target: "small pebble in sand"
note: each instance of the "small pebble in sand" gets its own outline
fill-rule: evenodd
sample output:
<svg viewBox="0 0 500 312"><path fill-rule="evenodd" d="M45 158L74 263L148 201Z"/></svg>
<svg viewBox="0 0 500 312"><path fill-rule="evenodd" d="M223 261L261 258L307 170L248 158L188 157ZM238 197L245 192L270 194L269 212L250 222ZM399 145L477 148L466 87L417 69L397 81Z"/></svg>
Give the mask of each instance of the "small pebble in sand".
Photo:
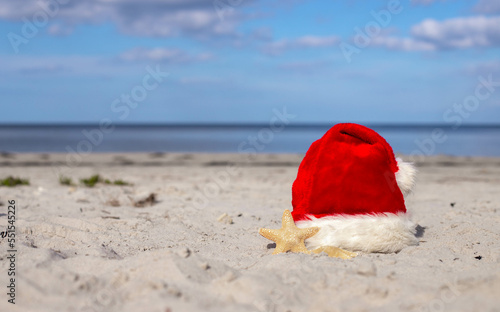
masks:
<svg viewBox="0 0 500 312"><path fill-rule="evenodd" d="M219 222L227 224L232 224L234 223L233 220L227 213L224 213L218 217L217 220Z"/></svg>
<svg viewBox="0 0 500 312"><path fill-rule="evenodd" d="M178 250L177 254L182 257L184 258L188 258L191 254L191 250L189 248L185 247L184 247L179 250Z"/></svg>
<svg viewBox="0 0 500 312"><path fill-rule="evenodd" d="M207 262L201 262L199 265L201 269L206 270L207 270L211 267L210 266Z"/></svg>
<svg viewBox="0 0 500 312"><path fill-rule="evenodd" d="M158 202L156 199L156 194L154 193L150 193L147 197L137 200L135 200L131 199L135 207L142 208L148 206L152 206Z"/></svg>
<svg viewBox="0 0 500 312"><path fill-rule="evenodd" d="M106 204L113 207L118 207L120 206L120 202L116 199L111 199L107 201Z"/></svg>
<svg viewBox="0 0 500 312"><path fill-rule="evenodd" d="M167 288L167 293L175 297L180 297L182 296L182 292L176 287L174 286L170 286L168 287Z"/></svg>

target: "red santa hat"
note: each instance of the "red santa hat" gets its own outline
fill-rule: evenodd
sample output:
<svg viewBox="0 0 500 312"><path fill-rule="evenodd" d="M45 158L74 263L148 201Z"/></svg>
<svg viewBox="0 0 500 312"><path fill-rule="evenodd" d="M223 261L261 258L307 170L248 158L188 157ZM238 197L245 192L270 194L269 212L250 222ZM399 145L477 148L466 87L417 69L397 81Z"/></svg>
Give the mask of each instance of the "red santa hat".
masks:
<svg viewBox="0 0 500 312"><path fill-rule="evenodd" d="M312 144L300 165L297 177L292 188L293 217L298 227L320 227L320 231L306 241L308 247L333 246L353 251L374 252L397 252L406 246L418 244L415 234L415 224L408 220L404 197L411 191L414 184L415 169L411 164L395 158L392 148L378 133L361 125L347 123L334 125L323 137Z"/></svg>

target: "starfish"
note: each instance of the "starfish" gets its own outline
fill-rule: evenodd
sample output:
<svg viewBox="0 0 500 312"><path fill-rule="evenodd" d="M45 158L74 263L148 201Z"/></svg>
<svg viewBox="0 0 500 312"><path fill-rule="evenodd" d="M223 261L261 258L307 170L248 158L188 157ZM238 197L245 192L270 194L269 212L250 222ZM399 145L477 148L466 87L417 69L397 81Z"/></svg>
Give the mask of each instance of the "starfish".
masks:
<svg viewBox="0 0 500 312"><path fill-rule="evenodd" d="M277 243L273 254L281 253L289 251L293 252L310 254L311 252L305 247L304 240L313 236L319 231L319 227L301 228L296 227L292 216L289 210L285 210L282 217L282 229L267 229L263 228L259 229L259 234Z"/></svg>

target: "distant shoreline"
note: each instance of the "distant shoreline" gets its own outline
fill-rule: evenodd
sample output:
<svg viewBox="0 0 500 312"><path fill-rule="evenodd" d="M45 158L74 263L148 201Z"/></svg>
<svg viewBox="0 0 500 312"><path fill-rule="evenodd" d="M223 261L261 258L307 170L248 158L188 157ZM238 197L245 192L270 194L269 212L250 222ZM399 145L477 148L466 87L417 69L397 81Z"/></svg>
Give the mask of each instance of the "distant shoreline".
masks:
<svg viewBox="0 0 500 312"><path fill-rule="evenodd" d="M63 153L0 153L0 166L7 167L48 167L52 166L67 167L113 167L122 166L127 167L131 166L138 167L221 167L233 166L248 167L298 167L304 156L303 154L257 154L225 153L163 153L159 152L147 153L94 153L87 155L82 155L79 162L74 161L73 154ZM423 157L416 163L417 167L465 167L500 166L500 157L477 157L457 156L438 155ZM410 157L406 155L397 155L408 161Z"/></svg>

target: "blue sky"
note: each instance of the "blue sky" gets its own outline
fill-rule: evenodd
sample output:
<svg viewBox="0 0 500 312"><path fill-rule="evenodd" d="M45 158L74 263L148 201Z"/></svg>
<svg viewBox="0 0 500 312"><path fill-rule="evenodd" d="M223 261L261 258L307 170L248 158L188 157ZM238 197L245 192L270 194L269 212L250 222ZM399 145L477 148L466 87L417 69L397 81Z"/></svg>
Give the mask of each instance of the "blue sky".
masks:
<svg viewBox="0 0 500 312"><path fill-rule="evenodd" d="M273 109L284 109L296 116L295 123L321 122L400 123L414 122L450 123L459 118L465 123L498 123L500 119L500 0L461 1L455 0L371 1L351 0L347 1L169 0L0 0L0 91L2 95L0 123L52 123L97 122L105 118L122 123L267 122L273 114Z"/></svg>

